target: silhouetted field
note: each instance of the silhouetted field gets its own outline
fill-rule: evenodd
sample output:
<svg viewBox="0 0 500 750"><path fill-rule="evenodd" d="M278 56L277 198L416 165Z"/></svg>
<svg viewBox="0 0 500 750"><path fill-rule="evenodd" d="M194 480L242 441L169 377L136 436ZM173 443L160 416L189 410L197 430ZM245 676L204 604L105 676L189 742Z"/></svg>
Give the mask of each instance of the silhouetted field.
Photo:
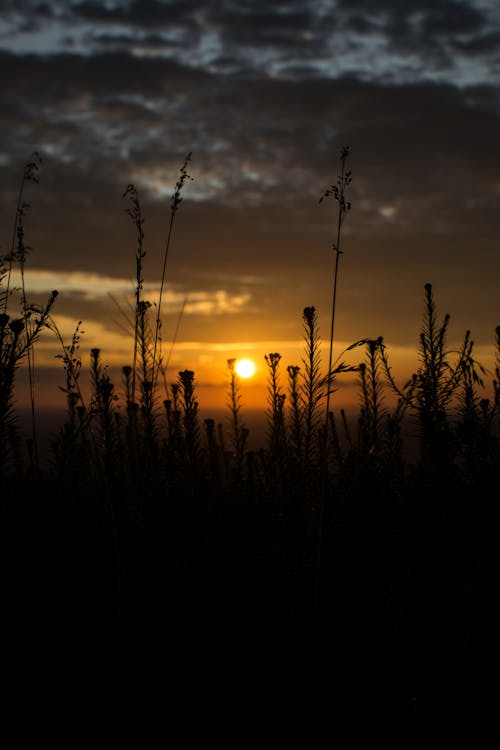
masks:
<svg viewBox="0 0 500 750"><path fill-rule="evenodd" d="M194 373L186 369L164 390L158 325L142 295L140 208L133 188L129 190L138 237L135 348L119 388L112 382L97 348L90 361L91 396L82 396L78 328L71 343L62 341L51 315L55 294L42 309L24 303L22 317L12 318L5 307L0 317L1 556L4 639L3 672L12 684L46 680L47 674L92 693L109 691L139 723L156 706L168 725L167 733L231 740L237 747L251 740L262 746L323 738L352 747L382 739L386 747L424 747L431 737L442 748L470 731L474 747L494 746L499 667L498 588L499 331L496 338L497 368L490 376L475 359L469 333L457 354L447 350L448 315L440 323L430 284L426 285L415 372L405 385L394 381L384 340L363 339L348 347L360 363L349 366L342 356L325 370L320 358L318 322L314 306L303 309L304 355L301 364L283 369L279 352L268 353L268 402L262 447L251 448L234 360L228 360L226 420L201 419ZM14 418L16 368L22 363L33 367L29 355L43 326L59 335L66 383L64 419L49 448L21 437ZM327 397L345 372L355 372L359 386L359 412L348 419ZM22 211L18 215L18 245L12 260L22 264ZM172 202L172 218L177 208L185 164ZM386 406L388 392L398 397L395 407ZM34 396L29 410L37 419Z"/></svg>

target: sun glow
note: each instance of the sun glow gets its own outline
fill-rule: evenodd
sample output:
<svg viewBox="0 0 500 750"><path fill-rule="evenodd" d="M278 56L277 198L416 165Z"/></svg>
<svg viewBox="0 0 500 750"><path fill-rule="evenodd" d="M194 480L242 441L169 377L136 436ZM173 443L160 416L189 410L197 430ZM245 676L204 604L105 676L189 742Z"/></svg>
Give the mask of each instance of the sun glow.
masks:
<svg viewBox="0 0 500 750"><path fill-rule="evenodd" d="M243 378L249 378L254 374L255 370L255 366L254 362L248 359L239 359L235 365L235 369L238 375Z"/></svg>

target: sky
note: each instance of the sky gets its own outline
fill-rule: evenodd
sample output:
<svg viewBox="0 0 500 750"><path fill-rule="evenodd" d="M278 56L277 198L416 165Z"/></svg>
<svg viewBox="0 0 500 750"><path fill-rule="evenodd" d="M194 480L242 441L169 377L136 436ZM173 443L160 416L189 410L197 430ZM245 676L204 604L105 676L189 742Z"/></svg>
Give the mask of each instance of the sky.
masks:
<svg viewBox="0 0 500 750"><path fill-rule="evenodd" d="M111 368L131 363L132 342L126 316L133 301L135 269L135 230L125 212L124 190L131 182L137 188L145 222L145 293L153 303L158 297L172 193L186 154L193 155L176 218L167 266L163 324L164 353L178 330L168 366L171 380L182 369L194 369L205 404L223 404L227 357L251 356L258 366L252 385L245 385L247 404L257 405L265 378L264 353L279 351L285 365L299 364L302 356L302 309L313 304L318 311L326 360L330 322L337 203L318 200L338 178L342 146L350 146L351 208L343 227L335 333L335 355L355 340L382 336L403 381L414 371L425 283L432 282L440 315L451 313L449 344L452 350L470 328L478 357L488 365L500 316L498 300L500 217L500 4L495 0L377 0L262 2L258 0L223 0L202 3L189 0L74 1L3 0L0 21L0 252L9 252L22 167L35 149L43 156L39 183L27 185L26 243L32 247L25 271L30 300L41 302L54 287L59 291L55 315L68 342L77 322L82 319L81 353L85 364L90 347L99 346ZM40 400L61 399L56 383L64 384L56 341L46 333L37 350Z"/></svg>

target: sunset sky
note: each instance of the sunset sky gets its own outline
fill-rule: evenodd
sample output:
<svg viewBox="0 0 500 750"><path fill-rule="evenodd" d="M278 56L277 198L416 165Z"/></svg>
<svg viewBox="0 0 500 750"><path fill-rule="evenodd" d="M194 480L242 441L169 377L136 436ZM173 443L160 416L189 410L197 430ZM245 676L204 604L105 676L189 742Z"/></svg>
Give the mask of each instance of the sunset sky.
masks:
<svg viewBox="0 0 500 750"><path fill-rule="evenodd" d="M350 145L351 209L344 226L336 327L336 352L359 338L383 336L403 379L412 374L425 282L432 282L440 314L451 313L449 348L456 346L470 327L479 358L488 363L500 314L500 5L497 0L370 0L262 2L258 0L75 2L3 0L0 18L0 252L9 251L20 175L31 152L38 149L43 159L39 185L27 186L26 241L31 247L26 280L32 301L41 301L57 287L56 316L68 341L77 322L83 320L81 348L84 363L92 346L99 346L111 366L130 364L132 344L123 313L133 301L135 266L135 230L125 213L124 189L132 182L138 190L145 222L145 293L151 301L157 299L173 189L186 154L192 151L191 182L185 185L168 261L163 328L166 352L184 306L170 365L172 379L180 369L195 369L204 403L224 403L219 386L227 380L226 358L248 356L258 364L254 384L264 381L264 353L281 351L284 365L301 363L302 309L311 304L318 309L325 346L329 332L336 202L318 200L338 176L340 147ZM55 340L46 334L38 351L40 398L61 400L56 384L64 383ZM248 404L257 405L257 387L246 386Z"/></svg>

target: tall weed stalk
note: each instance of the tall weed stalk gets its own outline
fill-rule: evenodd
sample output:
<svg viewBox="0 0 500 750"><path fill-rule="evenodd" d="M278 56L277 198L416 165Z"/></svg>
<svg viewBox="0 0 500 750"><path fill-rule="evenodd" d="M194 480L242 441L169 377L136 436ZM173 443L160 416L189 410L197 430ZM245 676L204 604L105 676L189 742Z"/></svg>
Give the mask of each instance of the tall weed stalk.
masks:
<svg viewBox="0 0 500 750"><path fill-rule="evenodd" d="M333 196L338 205L337 212L336 240L331 244L335 255L332 295L331 317L329 345L328 372L328 378L325 411L325 435L327 441L328 431L328 416L330 405L331 385L330 381L333 359L333 351L337 294L339 267L339 263L340 257L343 253L341 246L341 230L347 214L351 208L351 204L346 197L346 191L352 180L351 172L346 169L346 164L349 153L349 147L346 146L341 149L340 159L341 165L341 171L336 183L331 185L320 198L320 203L326 198Z"/></svg>
<svg viewBox="0 0 500 750"><path fill-rule="evenodd" d="M238 375L236 371L236 359L230 358L227 363L229 374L229 391L227 404L230 412L232 441L233 445L235 461L236 480L241 481L242 477L245 452L248 435L248 430L242 423L241 418L242 398Z"/></svg>
<svg viewBox="0 0 500 750"><path fill-rule="evenodd" d="M165 284L167 263L172 237L174 222L175 217L183 199L181 195L182 190L185 184L193 179L188 172L188 167L191 160L192 152L189 152L180 170L180 174L173 193L170 204L170 219L166 243L164 251L160 286L155 327L153 354L153 385L155 385L157 374L155 371L157 360L161 362L161 312L163 295Z"/></svg>

